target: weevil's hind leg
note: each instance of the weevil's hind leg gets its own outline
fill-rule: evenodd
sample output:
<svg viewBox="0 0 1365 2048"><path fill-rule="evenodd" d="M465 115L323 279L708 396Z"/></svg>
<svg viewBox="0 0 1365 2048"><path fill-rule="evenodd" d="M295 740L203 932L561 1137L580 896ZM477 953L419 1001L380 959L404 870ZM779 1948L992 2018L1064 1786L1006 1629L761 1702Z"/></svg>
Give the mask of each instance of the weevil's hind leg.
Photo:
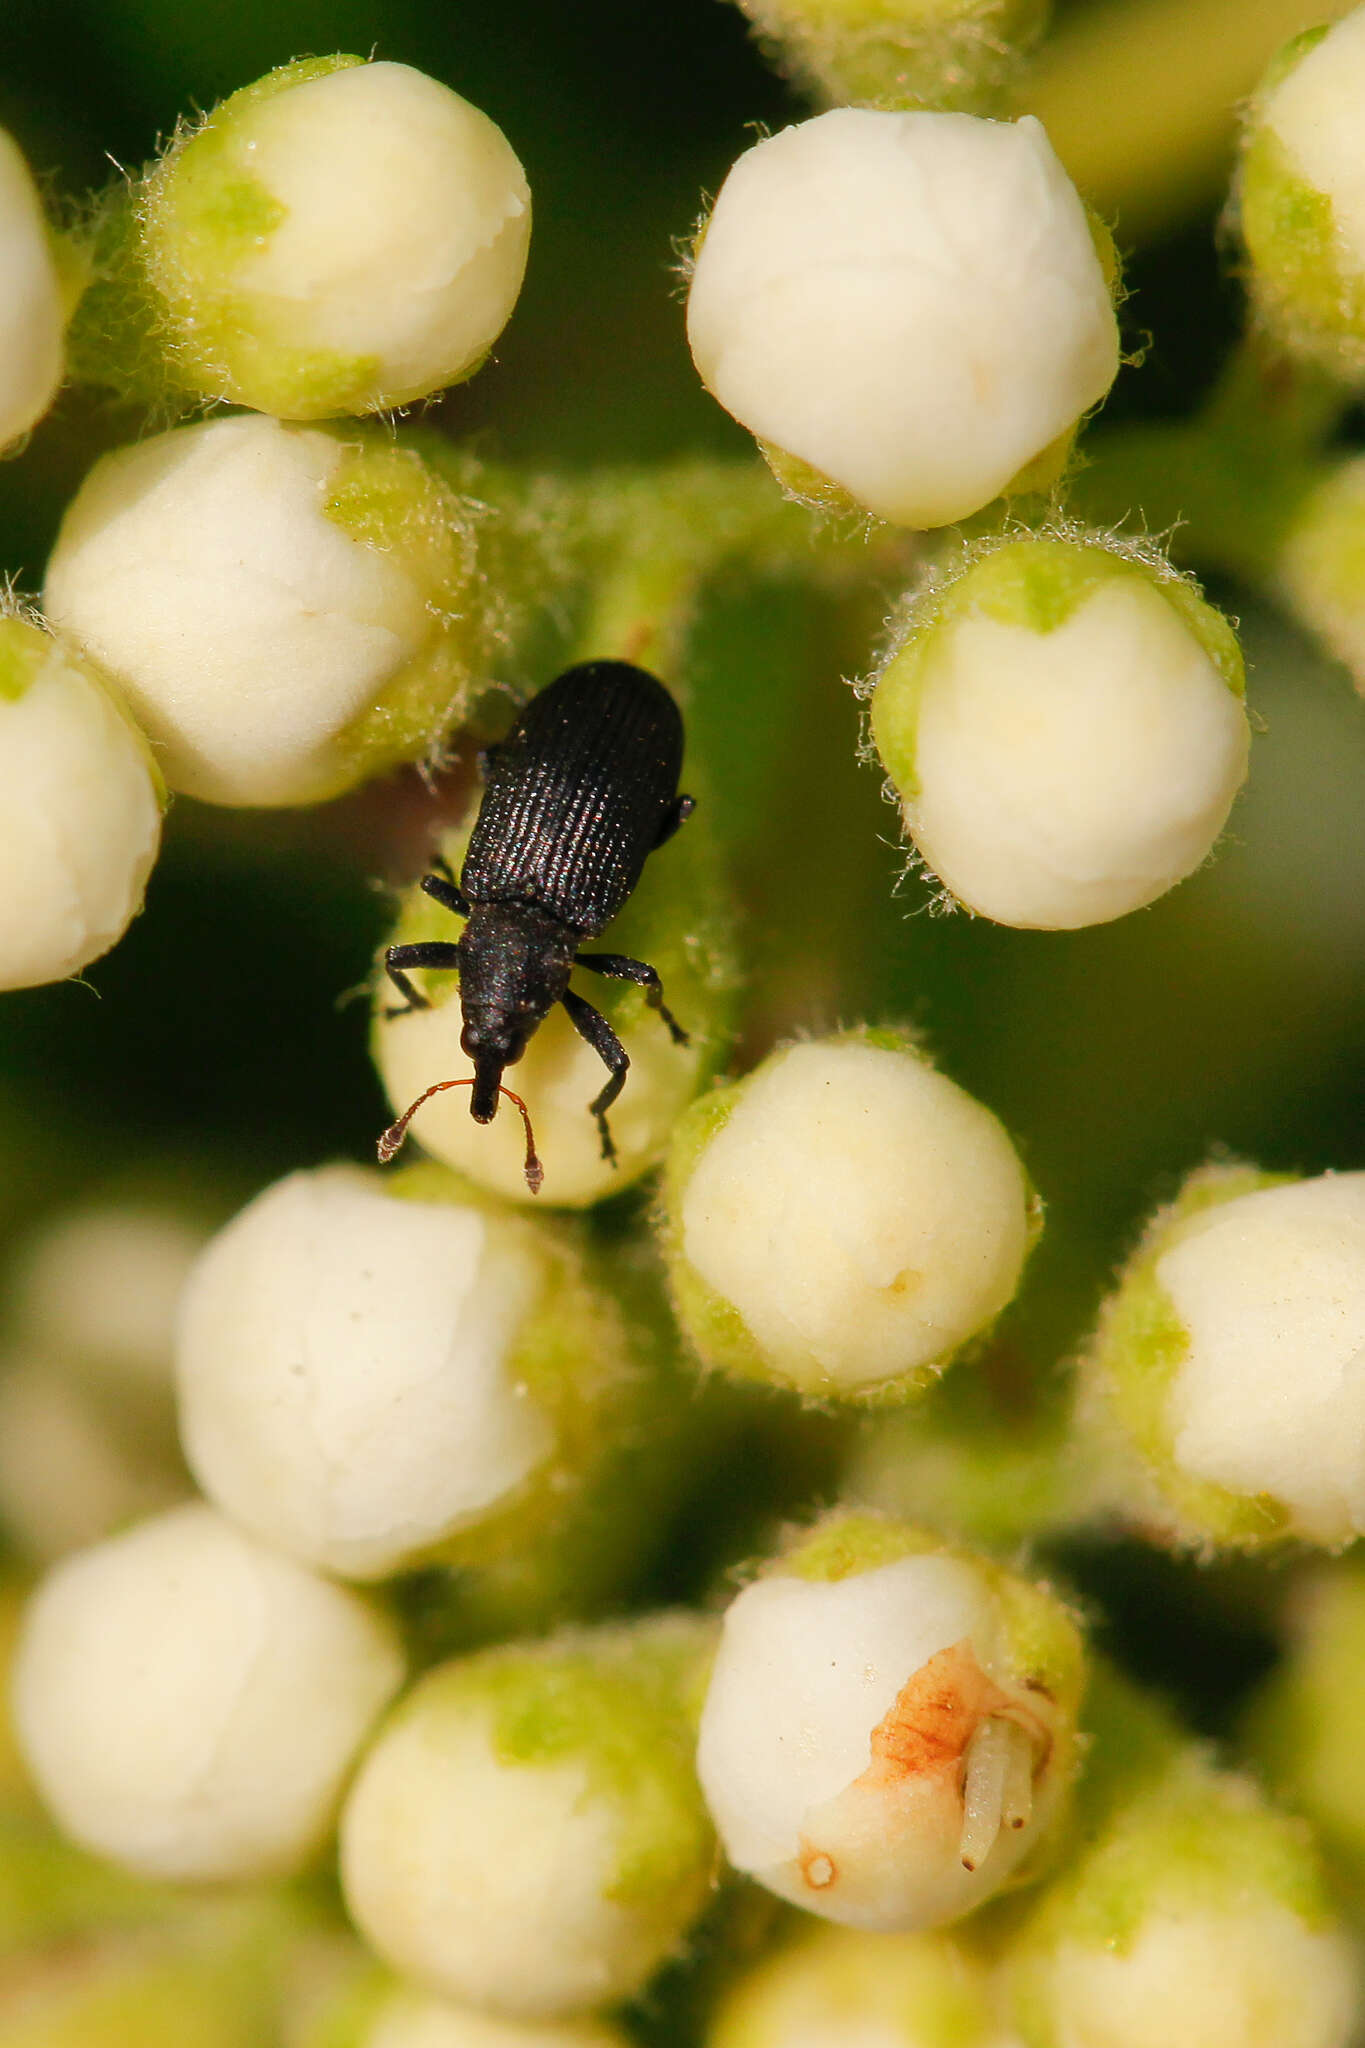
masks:
<svg viewBox="0 0 1365 2048"><path fill-rule="evenodd" d="M423 875L420 885L423 891L453 914L467 917L470 913L469 903L457 885L452 871L442 856L436 856L433 860L433 871Z"/></svg>
<svg viewBox="0 0 1365 2048"><path fill-rule="evenodd" d="M621 1093L630 1065L629 1057L611 1027L600 1013L570 990L566 990L560 999L576 1029L603 1061L610 1071L608 1082L588 1107L597 1121L602 1143L602 1157L615 1164L616 1152L606 1120L606 1113Z"/></svg>
<svg viewBox="0 0 1365 2048"><path fill-rule="evenodd" d="M459 967L458 944L446 942L421 942L388 947L384 959L385 969L398 991L406 999L403 1007L390 1007L383 1012L387 1020L430 1007L428 998L415 988L405 970L416 968L447 970Z"/></svg>
<svg viewBox="0 0 1365 2048"><path fill-rule="evenodd" d="M696 800L688 794L679 794L664 815L654 845L654 851L667 842L691 814L696 806Z"/></svg>
<svg viewBox="0 0 1365 2048"><path fill-rule="evenodd" d="M630 957L607 953L577 953L574 962L606 976L630 981L644 988L647 1002L660 1014L675 1043L684 1046L690 1043L689 1034L681 1027L663 1002L661 981L656 970L647 964Z"/></svg>

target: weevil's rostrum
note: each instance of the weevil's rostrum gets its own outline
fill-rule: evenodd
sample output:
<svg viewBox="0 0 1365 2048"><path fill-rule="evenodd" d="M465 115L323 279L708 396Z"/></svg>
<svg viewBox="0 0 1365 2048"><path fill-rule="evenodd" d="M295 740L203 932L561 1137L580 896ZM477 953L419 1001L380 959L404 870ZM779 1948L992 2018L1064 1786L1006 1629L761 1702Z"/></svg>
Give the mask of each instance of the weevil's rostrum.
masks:
<svg viewBox="0 0 1365 2048"><path fill-rule="evenodd" d="M684 742L681 714L662 682L633 664L602 659L568 669L531 702L504 741L485 755L486 787L458 886L448 872L423 877L425 893L468 921L460 940L395 945L385 954L385 968L411 1010L427 1003L408 977L411 968L458 970L463 1021L460 1046L475 1066L472 1081L440 1082L416 1101L380 1140L380 1158L393 1156L419 1103L447 1086L470 1085L472 1117L486 1124L496 1111L503 1076L557 1001L609 1070L609 1080L589 1107L597 1120L605 1159L615 1157L606 1114L623 1087L630 1060L606 1019L567 985L574 964L641 986L678 1044L688 1038L664 1004L659 976L648 964L623 955L579 952L580 943L599 935L635 889L647 856L671 836L693 808L693 799L677 791ZM541 1178L527 1119L527 1181L536 1190Z"/></svg>

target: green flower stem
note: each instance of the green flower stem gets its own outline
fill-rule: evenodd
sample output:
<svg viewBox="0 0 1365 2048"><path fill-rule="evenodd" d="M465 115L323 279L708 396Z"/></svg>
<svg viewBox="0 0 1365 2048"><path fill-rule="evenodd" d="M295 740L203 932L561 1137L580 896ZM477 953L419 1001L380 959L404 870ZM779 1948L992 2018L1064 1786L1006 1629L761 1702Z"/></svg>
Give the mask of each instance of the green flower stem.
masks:
<svg viewBox="0 0 1365 2048"><path fill-rule="evenodd" d="M1076 480L1073 509L1104 526L1139 520L1149 533L1171 532L1171 553L1179 561L1259 582L1272 576L1285 538L1306 495L1319 478L1322 452L1350 399L1349 391L1317 367L1289 361L1252 330L1239 342L1202 411L1190 421L1097 431L1087 446L1094 463Z"/></svg>

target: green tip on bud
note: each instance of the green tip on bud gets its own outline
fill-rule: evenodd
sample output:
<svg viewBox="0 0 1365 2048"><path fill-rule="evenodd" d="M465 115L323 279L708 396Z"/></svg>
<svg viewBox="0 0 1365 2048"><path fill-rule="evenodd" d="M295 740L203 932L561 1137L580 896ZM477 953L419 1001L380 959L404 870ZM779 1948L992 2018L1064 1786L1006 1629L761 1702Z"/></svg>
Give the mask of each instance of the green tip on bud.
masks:
<svg viewBox="0 0 1365 2048"><path fill-rule="evenodd" d="M406 404L470 376L487 356L513 309L525 268L531 199L520 163L496 124L448 88L405 65L336 56L291 63L231 96L196 128L185 129L132 193L131 218L111 217L102 224L104 282L89 306L109 330L128 329L143 379L155 375L158 350L163 381L200 400L233 402L292 420L367 413ZM82 345L83 373L117 382L121 365L101 358L101 334L91 324Z"/></svg>
<svg viewBox="0 0 1365 2048"><path fill-rule="evenodd" d="M415 454L357 430L348 437L252 416L235 416L173 431L107 455L95 465L66 514L48 568L44 600L51 622L117 685L157 749L172 788L213 803L259 806L314 803L433 749L461 715L486 663L491 603L476 558L473 513Z"/></svg>
<svg viewBox="0 0 1365 2048"><path fill-rule="evenodd" d="M854 104L886 109L922 108L983 113L995 110L1022 69L1024 58L1045 31L1050 13L1050 0L914 0L910 6L891 0L738 0L776 65L811 97L827 105Z"/></svg>
<svg viewBox="0 0 1365 2048"><path fill-rule="evenodd" d="M382 1731L356 1779L342 1820L342 1878L350 1911L367 1940L395 1967L431 1991L522 2020L569 2017L630 1996L682 1944L710 1889L715 1846L693 1767L696 1715L714 1642L711 1623L680 1614L503 1647L444 1665L427 1674Z"/></svg>
<svg viewBox="0 0 1365 2048"><path fill-rule="evenodd" d="M1145 1530L1159 1529L1183 1546L1256 1551L1292 1538L1333 1548L1365 1532L1365 1420L1356 1391L1354 1362L1365 1345L1365 1173L1325 1174L1305 1181L1230 1165L1195 1174L1174 1204L1154 1218L1105 1311L1086 1368L1097 1411L1118 1433L1130 1466L1125 1509Z"/></svg>
<svg viewBox="0 0 1365 2048"><path fill-rule="evenodd" d="M896 640L873 681L870 731L919 854L956 901L998 922L1032 928L1073 928L1117 918L1154 900L1203 863L1222 829L1246 772L1249 747L1242 658L1232 627L1188 582L1145 545L1091 533L992 542L967 551L958 568L908 600Z"/></svg>
<svg viewBox="0 0 1365 2048"><path fill-rule="evenodd" d="M1004 1887L1030 1879L1051 1855L1077 1763L1076 1719L1084 1678L1084 1649L1074 1618L1051 1591L917 1529L855 1510L835 1513L765 1570L730 1604L702 1719L697 1768L730 1861L779 1896L838 1923L881 1932L906 1932L957 1920Z"/></svg>
<svg viewBox="0 0 1365 2048"><path fill-rule="evenodd" d="M703 1363L824 1398L868 1402L905 1400L930 1386L955 1352L984 1330L1014 1294L1041 1215L1011 1141L990 1112L932 1067L907 1034L872 1030L780 1050L745 1080L700 1097L677 1123L664 1192L664 1241L674 1299L683 1330Z"/></svg>
<svg viewBox="0 0 1365 2048"><path fill-rule="evenodd" d="M1360 2016L1358 1964L1351 1945L1335 1922L1318 1859L1302 1824L1274 1810L1251 1781L1220 1769L1124 1682L1098 1675L1086 1716L1094 1747L1080 1791L1076 1845L1061 1872L1027 1908L1001 1959L1010 2007L1024 2048L1056 2048L1056 2043L1104 2041L1106 2048L1284 2048L1349 2048Z"/></svg>
<svg viewBox="0 0 1365 2048"><path fill-rule="evenodd" d="M1365 196L1359 176L1358 118L1365 77L1365 10L1357 7L1339 22L1313 29L1293 39L1272 63L1248 109L1232 206L1247 253L1246 278L1262 326L1290 353L1320 365L1347 384L1365 381Z"/></svg>

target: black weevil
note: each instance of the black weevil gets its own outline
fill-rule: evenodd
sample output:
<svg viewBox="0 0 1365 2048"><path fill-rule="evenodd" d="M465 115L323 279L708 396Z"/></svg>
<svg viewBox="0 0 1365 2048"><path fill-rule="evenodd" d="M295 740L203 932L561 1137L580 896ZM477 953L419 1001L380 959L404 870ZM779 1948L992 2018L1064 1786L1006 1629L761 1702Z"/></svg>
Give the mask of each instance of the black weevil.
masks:
<svg viewBox="0 0 1365 2048"><path fill-rule="evenodd" d="M600 659L568 669L531 700L505 739L483 755L485 788L458 885L447 866L422 878L422 890L468 923L457 942L414 942L388 947L384 966L406 1003L385 1013L397 1017L428 1003L407 976L410 969L459 970L463 1026L460 1045L475 1067L472 1079L434 1083L378 1142L381 1162L394 1156L414 1112L432 1095L452 1086L471 1086L471 1115L482 1124L492 1120L502 1093L519 1108L527 1131L526 1179L534 1193L543 1178L525 1104L502 1085L503 1070L520 1058L531 1036L557 1001L609 1070L608 1082L589 1106L598 1123L604 1159L616 1157L605 1114L624 1086L630 1059L606 1019L568 986L573 965L639 984L679 1045L689 1040L664 1004L655 968L625 955L579 951L582 942L598 936L632 894L649 854L669 838L693 809L693 798L678 793L684 734L677 706L661 681L631 663Z"/></svg>

